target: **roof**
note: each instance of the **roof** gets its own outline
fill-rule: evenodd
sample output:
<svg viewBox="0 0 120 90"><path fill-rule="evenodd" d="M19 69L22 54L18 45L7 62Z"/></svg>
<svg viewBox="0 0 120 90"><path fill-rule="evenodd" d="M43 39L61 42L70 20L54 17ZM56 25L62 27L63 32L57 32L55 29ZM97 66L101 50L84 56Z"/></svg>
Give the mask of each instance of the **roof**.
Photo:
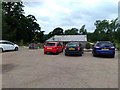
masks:
<svg viewBox="0 0 120 90"><path fill-rule="evenodd" d="M87 36L85 35L56 35L47 40L48 41L61 41L65 42L66 40L66 42L71 41L87 41Z"/></svg>
<svg viewBox="0 0 120 90"><path fill-rule="evenodd" d="M0 42L8 42L7 40L0 40ZM10 41L9 41L10 42Z"/></svg>
<svg viewBox="0 0 120 90"><path fill-rule="evenodd" d="M57 42L48 42L51 43L59 43Z"/></svg>
<svg viewBox="0 0 120 90"><path fill-rule="evenodd" d="M95 43L112 43L109 41L98 41Z"/></svg>

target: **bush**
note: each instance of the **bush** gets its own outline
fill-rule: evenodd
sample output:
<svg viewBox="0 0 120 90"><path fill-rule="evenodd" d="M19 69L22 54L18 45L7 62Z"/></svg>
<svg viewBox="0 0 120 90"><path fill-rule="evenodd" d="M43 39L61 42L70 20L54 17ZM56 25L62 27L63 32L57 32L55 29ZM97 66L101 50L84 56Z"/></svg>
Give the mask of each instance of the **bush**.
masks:
<svg viewBox="0 0 120 90"><path fill-rule="evenodd" d="M23 40L20 40L19 42L19 46L23 46L24 45Z"/></svg>
<svg viewBox="0 0 120 90"><path fill-rule="evenodd" d="M38 47L41 48L45 47L44 46L44 43L38 43Z"/></svg>
<svg viewBox="0 0 120 90"><path fill-rule="evenodd" d="M90 43L88 41L85 47L86 49L90 49L92 47Z"/></svg>
<svg viewBox="0 0 120 90"><path fill-rule="evenodd" d="M120 43L116 43L116 47L119 51L120 49Z"/></svg>

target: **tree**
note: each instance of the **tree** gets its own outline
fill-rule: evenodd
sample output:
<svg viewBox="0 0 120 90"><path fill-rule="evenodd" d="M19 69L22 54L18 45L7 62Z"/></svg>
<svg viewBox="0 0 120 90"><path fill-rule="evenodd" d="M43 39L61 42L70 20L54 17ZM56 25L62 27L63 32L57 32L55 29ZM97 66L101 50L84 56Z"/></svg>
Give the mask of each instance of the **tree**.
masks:
<svg viewBox="0 0 120 90"><path fill-rule="evenodd" d="M54 36L52 32L53 31L49 32L48 36L47 34L47 39L52 38L50 37Z"/></svg>
<svg viewBox="0 0 120 90"><path fill-rule="evenodd" d="M34 39L35 41L43 43L45 42L44 31L39 31L41 32L36 32Z"/></svg>
<svg viewBox="0 0 120 90"><path fill-rule="evenodd" d="M39 25L36 21L37 21L35 17L35 16L32 15L24 16L24 12L23 7L24 7L22 2L2 2L2 17L3 15L2 23L3 21L2 26L3 26L2 29L2 38L8 40L13 41L14 43L14 41L18 42L22 40L26 43L28 42L32 42L31 41L35 36L36 33L34 32L39 31L40 33L41 29Z"/></svg>
<svg viewBox="0 0 120 90"><path fill-rule="evenodd" d="M96 41L96 37L94 33L92 32L88 32L87 35L87 41L90 42L95 42Z"/></svg>
<svg viewBox="0 0 120 90"><path fill-rule="evenodd" d="M73 28L71 29L65 30L64 34L65 32L65 35L77 35L78 33L78 29L77 28Z"/></svg>
<svg viewBox="0 0 120 90"><path fill-rule="evenodd" d="M63 29L59 27L58 27L54 29L52 33L54 35L63 35Z"/></svg>
<svg viewBox="0 0 120 90"><path fill-rule="evenodd" d="M106 40L113 42L114 43L119 43L120 39L119 32L120 31L119 26L117 22L118 19L117 18L110 21L108 20L96 20L96 22L94 24L96 28L94 32L92 33L88 32L90 33L87 33L88 41L93 42L94 42L98 41L103 40L101 41Z"/></svg>
<svg viewBox="0 0 120 90"><path fill-rule="evenodd" d="M118 31L119 27L117 23L117 19L118 21L117 17L115 20L111 20L109 27L110 31L109 37L113 37L111 38L113 42L117 40L119 41L120 40L116 38L120 36L117 36L118 32L119 34L119 29Z"/></svg>
<svg viewBox="0 0 120 90"><path fill-rule="evenodd" d="M87 30L85 29L85 25L83 25L79 31L79 34L86 35L87 34Z"/></svg>
<svg viewBox="0 0 120 90"><path fill-rule="evenodd" d="M110 38L108 36L110 31L109 26L109 21L105 20L101 21L99 20L98 19L95 23L96 28L94 32L95 36L96 34L96 39L97 41L104 40L110 40Z"/></svg>
<svg viewBox="0 0 120 90"><path fill-rule="evenodd" d="M29 15L25 18L27 18L27 26L26 24L27 28L26 29L29 36L29 42L35 37L36 33L37 32L41 32L41 28L37 22L35 21L37 21L35 17L33 15ZM40 37L39 36L39 38L40 38Z"/></svg>
<svg viewBox="0 0 120 90"><path fill-rule="evenodd" d="M2 2L2 17L3 15L2 19L2 23L3 21L2 26L3 26L2 29L2 38L5 39L13 41L15 40L16 33L19 27L19 23L18 25L20 18L21 18L23 13L24 13L22 7L23 7L22 2Z"/></svg>
<svg viewBox="0 0 120 90"><path fill-rule="evenodd" d="M118 25L116 24L117 20L117 19L109 21L107 20L97 20L95 23L96 28L93 34L95 34L93 36L96 40L97 41L103 40L101 41L105 40L113 42L118 41L120 40L116 37L120 37L116 35L118 35L119 28L118 30Z"/></svg>

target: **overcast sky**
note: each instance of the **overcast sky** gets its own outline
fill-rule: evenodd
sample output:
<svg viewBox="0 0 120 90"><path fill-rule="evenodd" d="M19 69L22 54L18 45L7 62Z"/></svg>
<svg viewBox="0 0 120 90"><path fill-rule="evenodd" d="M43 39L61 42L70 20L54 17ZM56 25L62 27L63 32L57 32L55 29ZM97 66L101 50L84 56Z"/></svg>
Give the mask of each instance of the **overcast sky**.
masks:
<svg viewBox="0 0 120 90"><path fill-rule="evenodd" d="M94 24L96 20L101 20L105 19L109 20L114 19L118 17L118 1L120 0L31 0L33 1L27 0L22 0L25 7L24 8L25 14L26 16L30 14L34 15L36 17L37 21L37 22L40 26L42 31L45 31L45 33L48 33L54 29L58 27L60 27L64 29L64 30L74 28L80 29L82 25L86 24L86 30L87 28L88 32L93 32L95 28Z"/></svg>

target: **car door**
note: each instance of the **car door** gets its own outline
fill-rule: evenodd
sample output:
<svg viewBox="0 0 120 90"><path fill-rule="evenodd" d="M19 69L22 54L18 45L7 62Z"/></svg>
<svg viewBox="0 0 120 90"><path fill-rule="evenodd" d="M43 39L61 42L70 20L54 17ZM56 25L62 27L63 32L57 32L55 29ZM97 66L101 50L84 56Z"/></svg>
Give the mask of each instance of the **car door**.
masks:
<svg viewBox="0 0 120 90"><path fill-rule="evenodd" d="M8 42L8 43L10 50L14 50L15 48L14 43L10 42Z"/></svg>
<svg viewBox="0 0 120 90"><path fill-rule="evenodd" d="M1 47L2 45L3 50L8 50L7 43L6 42L2 42Z"/></svg>
<svg viewBox="0 0 120 90"><path fill-rule="evenodd" d="M13 43L9 42L4 42L3 45L5 50L14 50L15 48Z"/></svg>

